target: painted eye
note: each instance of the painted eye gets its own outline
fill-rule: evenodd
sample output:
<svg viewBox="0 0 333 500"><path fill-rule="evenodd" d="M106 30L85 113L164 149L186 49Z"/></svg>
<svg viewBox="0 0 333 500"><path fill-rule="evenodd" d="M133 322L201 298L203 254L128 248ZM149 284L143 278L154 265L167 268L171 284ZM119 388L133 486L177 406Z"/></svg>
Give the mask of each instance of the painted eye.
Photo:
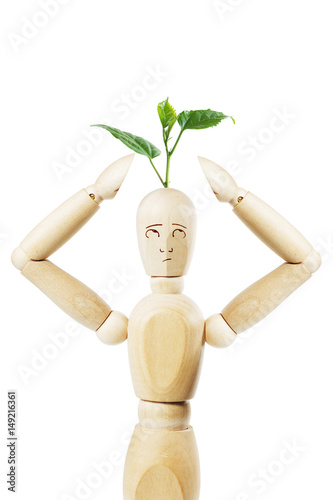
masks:
<svg viewBox="0 0 333 500"><path fill-rule="evenodd" d="M178 229L176 229L172 232L172 236L175 237L179 238L177 239L182 239L186 237L186 232L184 230L180 229L176 228Z"/></svg>
<svg viewBox="0 0 333 500"><path fill-rule="evenodd" d="M160 233L155 229L148 229L145 234L145 236L149 239L151 237L160 237Z"/></svg>

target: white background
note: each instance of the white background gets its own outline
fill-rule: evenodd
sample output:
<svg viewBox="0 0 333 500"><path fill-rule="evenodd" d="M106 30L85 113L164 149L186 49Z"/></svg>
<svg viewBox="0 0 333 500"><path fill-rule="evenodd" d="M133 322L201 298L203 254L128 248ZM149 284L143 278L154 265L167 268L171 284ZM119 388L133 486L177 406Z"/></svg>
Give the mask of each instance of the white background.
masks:
<svg viewBox="0 0 333 500"><path fill-rule="evenodd" d="M122 498L122 470L128 436L137 421L137 401L132 388L125 344L109 348L98 341L94 333L76 325L10 265L10 253L38 221L76 191L92 183L109 163L128 153L127 148L105 132L99 145L83 145L90 124L107 120L115 126L146 138L162 149L161 132L155 105L168 96L177 110L213 108L235 116L236 126L229 120L211 130L185 132L172 161L170 184L191 196L198 209L198 240L192 265L186 280L185 293L195 300L206 317L221 310L238 292L280 264L280 260L237 221L229 206L219 204L211 195L196 156L207 156L232 172L238 184L263 198L301 230L323 256L323 266L317 274L259 325L241 336L232 348L223 351L207 346L199 388L192 404L192 424L196 433L201 463L201 500L308 499L332 497L332 316L333 233L331 200L332 170L332 53L331 2L300 0L225 0L218 9L211 0L156 1L64 0L52 17L42 13L41 2L18 0L1 5L1 198L0 229L2 329L1 366L1 489L6 493L6 391L14 388L18 393L18 499L60 500L84 498L75 490L80 481L98 480L94 465L113 460L114 471L84 497L91 499ZM105 202L96 217L51 260L111 300L112 307L129 315L135 304L150 291L136 244L135 211L142 197L160 185L147 159L137 154L121 190L113 202ZM63 332L69 344L24 377L21 373L35 366L37 354L50 353L51 336ZM65 163L70 148L79 149L75 168ZM298 450L294 456L283 451L295 441ZM277 112L289 115L285 122L272 120ZM279 131L267 131L272 124L279 125ZM164 171L163 157L155 162ZM255 137L257 149L247 146ZM282 456L288 456L288 464L281 463ZM267 478L258 483L259 474Z"/></svg>

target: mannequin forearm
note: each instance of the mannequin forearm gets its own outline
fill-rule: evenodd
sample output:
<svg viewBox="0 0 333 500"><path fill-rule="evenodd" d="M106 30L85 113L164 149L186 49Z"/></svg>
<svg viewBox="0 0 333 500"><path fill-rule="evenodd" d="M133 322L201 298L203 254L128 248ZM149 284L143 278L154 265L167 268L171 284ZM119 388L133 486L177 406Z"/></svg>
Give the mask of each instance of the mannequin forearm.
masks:
<svg viewBox="0 0 333 500"><path fill-rule="evenodd" d="M43 260L47 258L51 255L63 245L86 224L91 217L98 211L100 205L83 189L67 200L43 220L24 238L19 247L22 250L29 260Z"/></svg>
<svg viewBox="0 0 333 500"><path fill-rule="evenodd" d="M233 210L243 223L262 241L277 254L289 263L302 263L311 254L313 250L312 246L300 232L290 223L267 204L253 194L249 192L237 203ZM317 269L309 269L311 273ZM318 262L320 265L320 257Z"/></svg>
<svg viewBox="0 0 333 500"><path fill-rule="evenodd" d="M114 198L120 187L131 163L134 155L129 155L115 162L102 172L94 185L80 191L67 200L44 219L27 235L16 250L12 253L12 263L21 271L29 260L34 260L38 261L46 259L63 245L84 226L99 209L99 204L105 199L110 199Z"/></svg>

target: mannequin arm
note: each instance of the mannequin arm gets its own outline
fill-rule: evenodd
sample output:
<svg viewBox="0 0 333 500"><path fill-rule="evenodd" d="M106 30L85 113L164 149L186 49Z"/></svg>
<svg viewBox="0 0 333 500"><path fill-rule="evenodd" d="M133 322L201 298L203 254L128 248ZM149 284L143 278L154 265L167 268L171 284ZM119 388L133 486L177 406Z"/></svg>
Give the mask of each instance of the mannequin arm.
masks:
<svg viewBox="0 0 333 500"><path fill-rule="evenodd" d="M46 259L66 242L98 211L100 203L105 199L112 199L118 191L126 175L134 155L129 155L117 161L108 167L99 177L94 185L82 190L64 203L48 216L29 233L12 255L12 262L22 273L26 277L42 291L66 313L85 326L96 331L99 338L105 343L114 344L124 341L127 337L127 318L120 313L114 311L94 292L82 283L56 266Z"/></svg>
<svg viewBox="0 0 333 500"><path fill-rule="evenodd" d="M206 323L206 341L213 345L223 347L231 344L235 339L237 334L251 327L265 317L302 284L319 268L321 261L320 255L313 249L311 245L291 224L268 205L254 195L238 188L231 176L223 169L211 161L200 158L201 165L208 180L218 200L228 202L234 207L234 212L253 233L262 240L265 244L286 261L285 263L243 291L224 308L221 314L211 316Z"/></svg>

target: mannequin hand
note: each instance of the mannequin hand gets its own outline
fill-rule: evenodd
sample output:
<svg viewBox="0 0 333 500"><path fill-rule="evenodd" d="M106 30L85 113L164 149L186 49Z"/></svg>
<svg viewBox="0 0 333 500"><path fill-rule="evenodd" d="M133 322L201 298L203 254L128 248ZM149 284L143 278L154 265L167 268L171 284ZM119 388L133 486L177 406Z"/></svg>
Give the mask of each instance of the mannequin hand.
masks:
<svg viewBox="0 0 333 500"><path fill-rule="evenodd" d="M208 182L217 198L221 202L228 202L234 206L239 202L238 199L240 197L245 197L246 191L238 187L236 183L230 174L225 170L221 167L215 163L207 159L202 157L198 157L200 163Z"/></svg>
<svg viewBox="0 0 333 500"><path fill-rule="evenodd" d="M121 158L113 163L103 171L96 181L94 185L88 187L86 190L90 196L94 197L95 201L99 203L105 199L113 199L119 190L133 160L135 154L131 154Z"/></svg>

